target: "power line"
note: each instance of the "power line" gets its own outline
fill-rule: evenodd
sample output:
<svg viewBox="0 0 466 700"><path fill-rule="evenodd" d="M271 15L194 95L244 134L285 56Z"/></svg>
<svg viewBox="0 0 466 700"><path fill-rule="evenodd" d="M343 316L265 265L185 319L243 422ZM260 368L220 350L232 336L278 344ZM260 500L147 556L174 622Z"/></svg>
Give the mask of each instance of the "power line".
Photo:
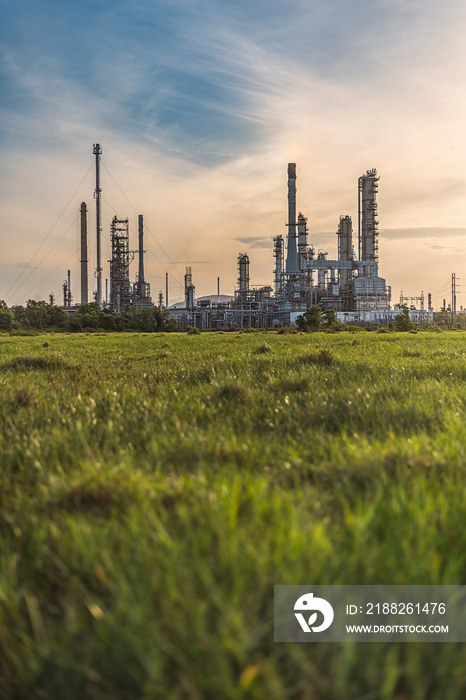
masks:
<svg viewBox="0 0 466 700"><path fill-rule="evenodd" d="M38 283L27 293L26 298L42 284L52 275L59 269L64 265L74 256L80 254L80 248L70 255L67 259L62 262L44 278ZM93 241L95 237L95 233L89 240L89 243Z"/></svg>
<svg viewBox="0 0 466 700"><path fill-rule="evenodd" d="M45 237L27 264L23 269L13 284L10 288L5 296L5 301L8 299L12 290L16 285L19 281L24 273L29 267L31 263L50 235L55 227L58 223L81 187L83 183L89 174L93 166L93 162L83 178L71 197L68 201L65 207L54 224ZM22 285L17 289L16 288L15 294L18 292ZM29 276L25 281L29 280ZM35 269L37 269L37 265Z"/></svg>
<svg viewBox="0 0 466 700"><path fill-rule="evenodd" d="M32 270L26 278L16 290L15 289L14 295L18 294L19 291L23 286L30 278L52 252L61 241L71 228L75 225L78 220L80 215L78 215L69 227L64 232L60 238L55 243L50 250Z"/></svg>
<svg viewBox="0 0 466 700"><path fill-rule="evenodd" d="M444 284L444 285L434 292L431 293L434 295L438 294L440 293L451 285L451 281L449 279L449 281Z"/></svg>
<svg viewBox="0 0 466 700"><path fill-rule="evenodd" d="M147 230L154 240L159 247L178 273L184 284L184 276L182 272L177 268L176 263L173 262L168 254L152 232L145 222L144 229ZM132 203L126 195L113 176L103 161L102 162L103 166L121 193L134 211L137 216L138 212ZM172 270L168 270L164 264L153 254L156 259L162 266L166 271L172 273Z"/></svg>
<svg viewBox="0 0 466 700"><path fill-rule="evenodd" d="M55 243L49 251L36 266L30 273L26 279L22 283L15 291L14 294L16 295L22 287L28 280L32 275L48 257L69 231L76 223L80 217L79 212L77 216L74 220L70 226L66 229L62 235ZM89 206L92 199L86 204Z"/></svg>

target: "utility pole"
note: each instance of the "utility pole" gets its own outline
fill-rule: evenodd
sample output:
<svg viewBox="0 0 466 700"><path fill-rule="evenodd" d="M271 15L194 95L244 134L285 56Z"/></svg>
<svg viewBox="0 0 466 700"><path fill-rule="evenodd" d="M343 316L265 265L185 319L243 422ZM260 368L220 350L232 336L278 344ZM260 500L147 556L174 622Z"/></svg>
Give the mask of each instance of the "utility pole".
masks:
<svg viewBox="0 0 466 700"><path fill-rule="evenodd" d="M96 158L96 185L94 195L96 202L96 246L97 244L96 267L95 275L97 282L96 301L101 309L102 307L102 276L101 255L102 216L101 209L101 191L102 193L100 182L100 160L102 152L102 149L99 143L93 145L93 153Z"/></svg>

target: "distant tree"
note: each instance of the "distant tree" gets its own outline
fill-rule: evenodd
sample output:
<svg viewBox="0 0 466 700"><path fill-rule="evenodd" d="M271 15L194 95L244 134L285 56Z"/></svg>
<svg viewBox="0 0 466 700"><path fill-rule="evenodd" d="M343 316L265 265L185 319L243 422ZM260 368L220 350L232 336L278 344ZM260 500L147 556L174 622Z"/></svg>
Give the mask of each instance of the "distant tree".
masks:
<svg viewBox="0 0 466 700"><path fill-rule="evenodd" d="M8 309L6 302L4 300L0 300L0 309Z"/></svg>
<svg viewBox="0 0 466 700"><path fill-rule="evenodd" d="M5 307L0 306L0 330L7 331L11 330L14 317L13 313Z"/></svg>
<svg viewBox="0 0 466 700"><path fill-rule="evenodd" d="M323 311L324 325L327 328L331 328L339 326L337 319L336 311L333 309L327 309Z"/></svg>
<svg viewBox="0 0 466 700"><path fill-rule="evenodd" d="M304 331L316 331L323 327L325 320L324 316L322 314L320 306L314 306L307 309L305 313L297 318L296 323L299 330Z"/></svg>
<svg viewBox="0 0 466 700"><path fill-rule="evenodd" d="M128 311L123 311L115 317L115 322L116 330L122 332L126 331L130 329L132 325L133 319L131 315Z"/></svg>
<svg viewBox="0 0 466 700"><path fill-rule="evenodd" d="M71 332L80 332L83 330L82 321L82 317L78 314L74 314L68 317L66 325L66 329Z"/></svg>
<svg viewBox="0 0 466 700"><path fill-rule="evenodd" d="M169 318L169 313L167 309L160 310L156 307L150 307L142 310L141 314L139 330L146 332L158 332L172 330L172 323Z"/></svg>
<svg viewBox="0 0 466 700"><path fill-rule="evenodd" d="M56 328L65 327L68 318L68 314L64 309L59 306L47 304L46 312L44 319L44 326L50 328Z"/></svg>
<svg viewBox="0 0 466 700"><path fill-rule="evenodd" d="M14 320L20 325L24 323L26 318L26 310L23 306L19 305L15 305L11 308L12 314L13 312Z"/></svg>
<svg viewBox="0 0 466 700"><path fill-rule="evenodd" d="M38 301L29 299L27 302L25 313L25 325L41 330L44 326L47 315L47 310L49 306L44 300Z"/></svg>
<svg viewBox="0 0 466 700"><path fill-rule="evenodd" d="M403 306L401 313L396 316L394 322L394 326L396 331L408 331L412 329L414 325L410 319L409 315L409 311L407 306Z"/></svg>
<svg viewBox="0 0 466 700"><path fill-rule="evenodd" d="M116 329L115 317L110 310L105 309L100 313L99 320L99 327L105 330L111 331L115 331Z"/></svg>
<svg viewBox="0 0 466 700"><path fill-rule="evenodd" d="M86 313L92 314L94 313L99 314L100 312L100 308L98 303L96 302L90 302L90 303L82 305L79 307L79 311L81 314Z"/></svg>

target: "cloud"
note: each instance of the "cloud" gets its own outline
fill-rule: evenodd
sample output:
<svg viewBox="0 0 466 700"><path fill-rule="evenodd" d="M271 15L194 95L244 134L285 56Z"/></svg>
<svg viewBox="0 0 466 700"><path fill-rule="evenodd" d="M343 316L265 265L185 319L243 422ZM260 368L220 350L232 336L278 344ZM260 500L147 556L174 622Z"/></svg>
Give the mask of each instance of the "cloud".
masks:
<svg viewBox="0 0 466 700"><path fill-rule="evenodd" d="M271 237L267 236L252 236L248 237L237 237L233 239L249 247L252 248L264 248L271 249L273 245L273 241Z"/></svg>
<svg viewBox="0 0 466 700"><path fill-rule="evenodd" d="M405 240L412 239L423 239L421 240L434 239L436 240L445 238L466 237L466 227L446 228L448 227L426 227L422 228L421 228L380 229L380 235L389 239L401 239Z"/></svg>

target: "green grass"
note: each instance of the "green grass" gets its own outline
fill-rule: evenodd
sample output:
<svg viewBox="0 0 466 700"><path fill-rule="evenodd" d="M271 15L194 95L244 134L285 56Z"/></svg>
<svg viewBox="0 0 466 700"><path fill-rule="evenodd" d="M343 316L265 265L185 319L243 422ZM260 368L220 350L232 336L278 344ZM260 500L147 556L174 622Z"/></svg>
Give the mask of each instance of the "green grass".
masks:
<svg viewBox="0 0 466 700"><path fill-rule="evenodd" d="M132 699L375 700L459 699L466 696L466 654L461 644L273 644L273 584L466 584L466 422L466 338L462 333L277 335L241 334L58 335L0 338L0 499L0 697L7 699Z"/></svg>

